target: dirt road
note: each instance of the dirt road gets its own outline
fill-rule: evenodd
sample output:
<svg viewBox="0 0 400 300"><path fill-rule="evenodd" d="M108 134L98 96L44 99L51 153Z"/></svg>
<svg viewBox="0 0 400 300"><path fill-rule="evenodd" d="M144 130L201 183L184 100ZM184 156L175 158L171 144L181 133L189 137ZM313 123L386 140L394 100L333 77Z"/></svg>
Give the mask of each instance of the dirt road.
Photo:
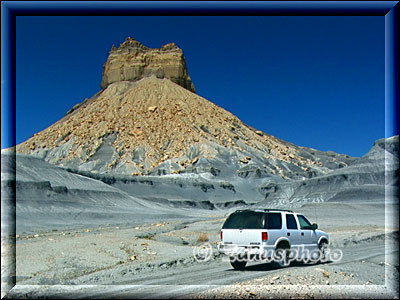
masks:
<svg viewBox="0 0 400 300"><path fill-rule="evenodd" d="M398 278L398 239L397 232L387 232L386 237L382 227L372 226L331 228L329 232L332 242L332 249L339 249L343 251L343 257L340 261L323 264L306 264L294 263L288 268L277 268L270 264L250 263L244 271L234 271L224 257L217 253L218 233L223 218L186 223L162 223L132 228L108 228L75 232L52 232L35 236L19 237L17 244L17 284L7 297L14 298L58 297L67 298L177 298L181 297L202 298L222 297L227 298L250 298L310 296L323 296L348 297L359 294L363 297L386 297L393 298L399 288L394 284ZM197 238L204 232L208 232L208 242L212 247L211 259L207 262L197 261L192 252L201 244ZM42 255L38 255L41 249Z"/></svg>

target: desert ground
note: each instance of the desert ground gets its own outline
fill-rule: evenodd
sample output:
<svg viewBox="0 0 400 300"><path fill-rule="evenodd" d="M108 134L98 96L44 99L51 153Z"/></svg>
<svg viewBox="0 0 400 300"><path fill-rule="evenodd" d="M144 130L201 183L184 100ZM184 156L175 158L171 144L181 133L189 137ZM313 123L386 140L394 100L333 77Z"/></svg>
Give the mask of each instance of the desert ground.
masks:
<svg viewBox="0 0 400 300"><path fill-rule="evenodd" d="M227 215L234 210L214 210L205 215L137 225L101 226L64 230L60 228L17 235L15 247L16 285L6 298L70 297L79 298L234 298L304 298L325 297L398 298L398 218L394 213L399 210L397 204L369 201L354 201L349 203L333 202L307 204L295 210L303 213L330 235L330 249L340 249L343 254L342 259L321 264L296 262L286 268L278 268L271 264L252 262L242 271L233 270L226 258L218 253L219 231ZM208 260L199 259L194 253L203 247L208 242L212 250ZM11 245L2 240L2 252Z"/></svg>

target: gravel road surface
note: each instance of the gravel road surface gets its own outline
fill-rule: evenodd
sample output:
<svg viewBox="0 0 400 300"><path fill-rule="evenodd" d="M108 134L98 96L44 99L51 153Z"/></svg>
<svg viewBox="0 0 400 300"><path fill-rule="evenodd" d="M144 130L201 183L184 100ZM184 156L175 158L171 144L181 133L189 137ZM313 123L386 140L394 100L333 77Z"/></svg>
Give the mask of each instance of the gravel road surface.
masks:
<svg viewBox="0 0 400 300"><path fill-rule="evenodd" d="M278 268L271 264L251 262L244 271L233 270L226 258L215 251L219 240L219 230L225 218L224 214L209 215L207 219L162 222L133 227L108 227L69 231L51 231L18 236L16 243L16 285L6 297L13 298L37 298L41 297L62 298L269 298L308 298L319 297L398 298L398 229L385 227L384 219L377 209L372 210L364 205L339 206L331 203L326 205L331 214L325 212L323 205L318 204L319 224L321 229L327 228L331 241L331 249L340 249L343 253L342 259L321 264L310 263L306 264L296 262L287 268ZM193 253L205 245L211 247L209 261L197 260ZM308 215L313 221L314 208L307 207ZM335 224L335 215L339 216L340 222ZM358 217L354 218L355 210Z"/></svg>

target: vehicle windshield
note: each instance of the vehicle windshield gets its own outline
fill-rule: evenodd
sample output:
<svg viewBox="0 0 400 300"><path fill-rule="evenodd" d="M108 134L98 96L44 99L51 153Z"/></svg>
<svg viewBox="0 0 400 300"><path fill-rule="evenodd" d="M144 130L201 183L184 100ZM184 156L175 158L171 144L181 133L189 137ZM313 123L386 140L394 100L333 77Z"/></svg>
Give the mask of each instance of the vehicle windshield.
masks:
<svg viewBox="0 0 400 300"><path fill-rule="evenodd" d="M241 212L236 212L230 215L225 222L222 229L281 229L282 225L281 214L279 213L268 213L249 211L243 211Z"/></svg>

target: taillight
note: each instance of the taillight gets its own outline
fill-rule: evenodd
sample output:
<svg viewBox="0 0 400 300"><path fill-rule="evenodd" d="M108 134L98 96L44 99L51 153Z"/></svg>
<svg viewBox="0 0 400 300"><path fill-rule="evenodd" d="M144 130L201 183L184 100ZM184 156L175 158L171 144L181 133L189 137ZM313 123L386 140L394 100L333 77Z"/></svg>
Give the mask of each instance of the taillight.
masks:
<svg viewBox="0 0 400 300"><path fill-rule="evenodd" d="M220 238L221 242L223 238L223 233L224 232L220 231Z"/></svg>
<svg viewBox="0 0 400 300"><path fill-rule="evenodd" d="M262 241L267 241L268 239L268 233L266 232L262 232L261 235Z"/></svg>

